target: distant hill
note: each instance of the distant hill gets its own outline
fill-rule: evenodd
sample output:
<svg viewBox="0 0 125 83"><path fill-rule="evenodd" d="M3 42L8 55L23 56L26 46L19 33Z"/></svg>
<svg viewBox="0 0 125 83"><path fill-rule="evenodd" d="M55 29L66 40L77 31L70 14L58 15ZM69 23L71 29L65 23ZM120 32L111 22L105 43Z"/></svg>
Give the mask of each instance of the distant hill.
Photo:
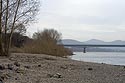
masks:
<svg viewBox="0 0 125 83"><path fill-rule="evenodd" d="M113 44L116 45L114 44L121 45L125 45L125 41L119 40L114 40L116 41L108 42L109 44Z"/></svg>
<svg viewBox="0 0 125 83"><path fill-rule="evenodd" d="M101 40L93 39L89 40L84 42L87 44L105 44L107 43Z"/></svg>
<svg viewBox="0 0 125 83"><path fill-rule="evenodd" d="M62 44L78 44L76 45L85 44L94 44L101 45L99 44L110 45L125 45L125 41L119 40L112 41L110 42L106 42L101 40L93 39L83 42L77 41L78 40L68 39L64 39L63 41L62 39ZM119 48L115 47L117 48L111 47L101 47L99 48L88 48L88 51L92 51L96 52L94 51L99 52L107 52L105 51L110 52L114 52L112 51L119 52L125 52L125 48L120 47L122 48L118 47ZM82 51L83 49L84 48L79 48L73 47L72 50L75 51Z"/></svg>
<svg viewBox="0 0 125 83"><path fill-rule="evenodd" d="M87 41L81 42L76 40L70 39L63 39L62 42L64 44L98 44L96 45L101 44L110 45L108 44L113 45L125 45L125 41L120 40L110 41L112 42L107 42L100 40L96 39L92 39Z"/></svg>
<svg viewBox="0 0 125 83"><path fill-rule="evenodd" d="M125 45L125 41L120 40L110 41L112 42L107 42L100 40L94 39L90 39L92 40L85 41L85 43L90 44L104 44L109 45L107 44L114 45Z"/></svg>
<svg viewBox="0 0 125 83"><path fill-rule="evenodd" d="M84 43L76 40L70 39L63 39L62 42L64 44L84 44Z"/></svg>

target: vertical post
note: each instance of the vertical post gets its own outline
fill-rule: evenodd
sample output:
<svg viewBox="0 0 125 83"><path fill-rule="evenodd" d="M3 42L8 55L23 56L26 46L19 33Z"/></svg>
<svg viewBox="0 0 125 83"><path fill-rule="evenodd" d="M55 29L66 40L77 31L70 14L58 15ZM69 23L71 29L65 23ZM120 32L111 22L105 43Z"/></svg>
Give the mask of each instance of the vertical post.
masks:
<svg viewBox="0 0 125 83"><path fill-rule="evenodd" d="M86 53L86 47L84 47L83 53Z"/></svg>

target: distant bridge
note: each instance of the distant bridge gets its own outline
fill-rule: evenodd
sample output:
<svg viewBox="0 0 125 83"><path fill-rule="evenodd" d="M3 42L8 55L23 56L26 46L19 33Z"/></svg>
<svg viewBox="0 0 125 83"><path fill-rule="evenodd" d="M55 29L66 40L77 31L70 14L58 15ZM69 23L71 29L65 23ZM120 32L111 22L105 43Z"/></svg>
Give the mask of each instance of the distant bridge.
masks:
<svg viewBox="0 0 125 83"><path fill-rule="evenodd" d="M84 47L83 52L86 53L86 48L89 47L125 47L125 45L99 45L89 44L79 45L81 44L76 45L78 44L64 44L65 47L83 47L83 49Z"/></svg>

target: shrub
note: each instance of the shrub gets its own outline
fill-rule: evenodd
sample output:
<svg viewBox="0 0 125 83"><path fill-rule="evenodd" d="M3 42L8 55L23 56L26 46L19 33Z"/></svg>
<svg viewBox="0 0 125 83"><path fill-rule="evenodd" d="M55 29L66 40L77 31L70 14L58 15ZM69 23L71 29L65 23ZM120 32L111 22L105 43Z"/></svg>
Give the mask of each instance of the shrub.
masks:
<svg viewBox="0 0 125 83"><path fill-rule="evenodd" d="M28 53L32 53L37 54L35 53L40 54L47 54L57 56L67 56L72 54L72 52L68 49L63 47L65 46L61 45L56 44L61 41L61 33L60 33L53 29L46 29L40 32L39 31L33 34L33 41L29 43L26 43L22 49L24 50L24 52Z"/></svg>

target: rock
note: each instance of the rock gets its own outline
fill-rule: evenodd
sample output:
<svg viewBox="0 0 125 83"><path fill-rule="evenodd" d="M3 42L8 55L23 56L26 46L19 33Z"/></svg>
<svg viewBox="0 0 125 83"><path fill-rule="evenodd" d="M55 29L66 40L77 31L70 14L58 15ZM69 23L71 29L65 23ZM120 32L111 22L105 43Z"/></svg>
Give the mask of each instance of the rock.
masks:
<svg viewBox="0 0 125 83"><path fill-rule="evenodd" d="M48 77L53 78L62 78L62 75L59 73L57 73L53 75L51 74L47 74Z"/></svg>
<svg viewBox="0 0 125 83"><path fill-rule="evenodd" d="M25 72L23 69L19 68L17 68L16 71L17 73L21 73L24 74Z"/></svg>
<svg viewBox="0 0 125 83"><path fill-rule="evenodd" d="M0 83L4 83L3 82L0 78Z"/></svg>
<svg viewBox="0 0 125 83"><path fill-rule="evenodd" d="M30 66L26 65L28 66L24 66L25 68L30 69Z"/></svg>
<svg viewBox="0 0 125 83"><path fill-rule="evenodd" d="M44 57L45 60L56 60L56 59L49 57Z"/></svg>
<svg viewBox="0 0 125 83"><path fill-rule="evenodd" d="M94 70L92 68L88 68L88 70Z"/></svg>
<svg viewBox="0 0 125 83"><path fill-rule="evenodd" d="M58 78L62 78L62 75L60 73L56 73L53 77Z"/></svg>
<svg viewBox="0 0 125 83"><path fill-rule="evenodd" d="M8 68L9 70L13 70L14 68L13 64L8 64Z"/></svg>
<svg viewBox="0 0 125 83"><path fill-rule="evenodd" d="M0 75L0 83L3 83L3 80Z"/></svg>
<svg viewBox="0 0 125 83"><path fill-rule="evenodd" d="M38 67L41 67L41 65L38 65Z"/></svg>
<svg viewBox="0 0 125 83"><path fill-rule="evenodd" d="M0 80L4 81L3 80L6 78L4 76L0 76Z"/></svg>
<svg viewBox="0 0 125 83"><path fill-rule="evenodd" d="M14 79L17 80L17 78Z"/></svg>
<svg viewBox="0 0 125 83"><path fill-rule="evenodd" d="M4 81L3 80L9 79L9 77L11 77L9 74L5 73L6 74L1 74L0 76L0 80Z"/></svg>
<svg viewBox="0 0 125 83"><path fill-rule="evenodd" d="M13 61L15 59L13 57L9 57L9 60Z"/></svg>
<svg viewBox="0 0 125 83"><path fill-rule="evenodd" d="M0 70L4 70L5 69L5 65L1 64L3 65L0 65Z"/></svg>
<svg viewBox="0 0 125 83"><path fill-rule="evenodd" d="M16 76L15 80L19 80L18 76L17 78Z"/></svg>
<svg viewBox="0 0 125 83"><path fill-rule="evenodd" d="M52 78L54 76L51 74L47 74L47 77Z"/></svg>
<svg viewBox="0 0 125 83"><path fill-rule="evenodd" d="M66 66L61 66L60 68L65 69L69 68Z"/></svg>
<svg viewBox="0 0 125 83"><path fill-rule="evenodd" d="M20 63L18 62L14 62L14 66L15 64L18 68L20 65Z"/></svg>

